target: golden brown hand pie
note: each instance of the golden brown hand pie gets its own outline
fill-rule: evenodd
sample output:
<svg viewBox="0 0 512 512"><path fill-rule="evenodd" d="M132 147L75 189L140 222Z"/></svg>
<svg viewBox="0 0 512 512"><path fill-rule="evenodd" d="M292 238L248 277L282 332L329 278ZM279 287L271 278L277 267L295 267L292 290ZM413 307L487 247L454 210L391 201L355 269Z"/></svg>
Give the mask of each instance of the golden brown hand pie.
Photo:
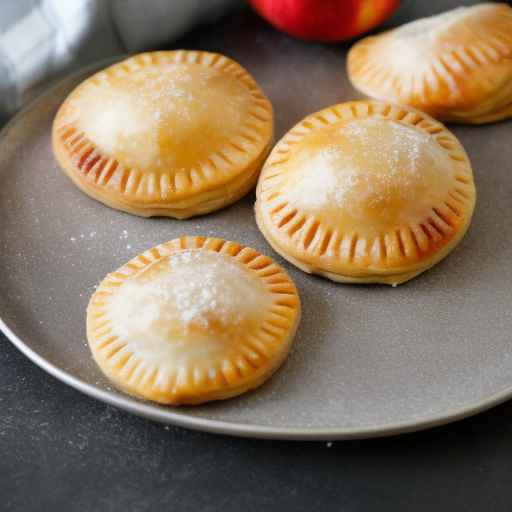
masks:
<svg viewBox="0 0 512 512"><path fill-rule="evenodd" d="M416 110L373 101L361 101L336 105L309 116L289 131L276 145L263 168L257 188L256 216L259 228L273 248L285 258L306 272L315 273L339 282L397 284L407 281L438 262L454 248L467 230L475 204L475 192L471 166L465 151L458 141L444 126L427 115Z"/></svg>
<svg viewBox="0 0 512 512"><path fill-rule="evenodd" d="M439 119L464 123L481 123L492 122L512 116L512 8L505 4L485 3L471 7L461 7L436 16L417 20L379 35L365 38L354 45L349 52L347 64L350 79L355 87L367 95L375 98L413 106Z"/></svg>
<svg viewBox="0 0 512 512"><path fill-rule="evenodd" d="M140 54L112 66L88 78L71 93L60 108L53 125L53 140L54 152L61 167L83 192L112 207L141 216L161 215L184 218L213 211L237 200L250 190L255 183L262 163L268 152L273 134L273 114L271 105L252 77L236 62L220 54L182 50Z"/></svg>
<svg viewBox="0 0 512 512"><path fill-rule="evenodd" d="M294 284L281 267L265 256L250 248L220 239L200 237L182 237L148 250L105 278L91 298L87 312L87 336L94 358L104 373L121 389L136 396L166 404L194 404L232 397L260 385L274 373L288 354L300 317L300 301Z"/></svg>

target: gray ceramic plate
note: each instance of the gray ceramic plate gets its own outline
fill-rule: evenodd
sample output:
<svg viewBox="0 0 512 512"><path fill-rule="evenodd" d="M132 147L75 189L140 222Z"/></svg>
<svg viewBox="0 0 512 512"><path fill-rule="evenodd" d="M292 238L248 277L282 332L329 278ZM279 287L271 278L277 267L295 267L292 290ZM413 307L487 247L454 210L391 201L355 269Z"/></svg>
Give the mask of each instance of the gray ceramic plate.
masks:
<svg viewBox="0 0 512 512"><path fill-rule="evenodd" d="M62 381L98 399L154 420L200 429L246 436L303 439L332 439L366 437L404 432L444 423L481 411L512 396L512 272L512 233L511 122L482 127L458 127L454 129L469 152L474 165L479 195L473 226L459 247L440 265L402 287L338 285L298 272L273 252L255 228L252 194L232 207L206 217L185 221L138 218L109 209L80 193L58 169L51 153L50 130L54 111L74 84L93 71L89 69L75 75L42 96L7 126L0 140L0 313L3 331L29 358ZM293 351L284 367L273 379L257 391L229 401L193 408L168 408L141 402L111 389L91 359L85 337L85 309L92 290L104 275L145 249L185 233L217 236L251 245L283 263L297 283L303 300L303 318ZM306 45L279 36L270 50L268 40L255 37L230 53L252 71L270 96L276 108L278 136L307 113L356 96L345 79L340 48Z"/></svg>

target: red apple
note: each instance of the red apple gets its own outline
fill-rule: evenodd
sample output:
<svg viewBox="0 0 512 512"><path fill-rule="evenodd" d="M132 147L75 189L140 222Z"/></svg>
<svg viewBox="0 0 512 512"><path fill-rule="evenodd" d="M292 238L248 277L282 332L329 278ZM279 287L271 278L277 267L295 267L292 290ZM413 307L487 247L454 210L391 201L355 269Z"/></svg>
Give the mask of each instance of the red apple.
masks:
<svg viewBox="0 0 512 512"><path fill-rule="evenodd" d="M327 42L335 42L356 36L377 26L389 17L398 6L400 0L249 0L254 9L269 22L277 28L293 36L308 40Z"/></svg>

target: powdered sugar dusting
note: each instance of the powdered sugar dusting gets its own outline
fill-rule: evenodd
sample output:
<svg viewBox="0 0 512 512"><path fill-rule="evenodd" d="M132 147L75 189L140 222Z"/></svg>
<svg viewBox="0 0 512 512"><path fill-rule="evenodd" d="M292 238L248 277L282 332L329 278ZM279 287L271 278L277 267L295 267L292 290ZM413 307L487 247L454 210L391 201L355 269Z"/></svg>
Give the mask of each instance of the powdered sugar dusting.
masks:
<svg viewBox="0 0 512 512"><path fill-rule="evenodd" d="M348 123L343 129L343 134L353 146L368 155L376 153L378 159L378 163L382 165L382 175L397 175L401 169L408 174L416 174L418 170L419 159L423 149L433 141L429 134L392 121L384 122L380 120L370 119L362 122L358 121ZM372 135L374 131L385 131L390 140L375 153L375 143L379 144Z"/></svg>
<svg viewBox="0 0 512 512"><path fill-rule="evenodd" d="M345 125L337 132L329 136L330 144L324 149L311 151L294 163L297 169L289 185L287 195L290 202L302 208L313 209L328 207L349 209L356 215L358 207L372 207L384 204L391 199L407 201L413 198L414 190L427 189L432 182L432 174L441 173L447 168L452 168L449 159L431 135L400 123L375 119L353 121Z"/></svg>
<svg viewBox="0 0 512 512"><path fill-rule="evenodd" d="M487 10L496 8L493 3L484 3L469 7L461 7L436 15L419 19L403 25L389 32L379 40L383 44L374 56L374 65L385 68L387 73L406 83L401 93L407 95L405 91L411 88L409 94L422 96L426 94L425 87L433 91L444 89L448 96L445 100L456 101L460 94L460 81L454 78L455 74L464 75L465 71L458 58L454 58L452 53L464 50L465 46L458 36L460 32L456 25L465 24L464 30L474 32L471 37L478 45L479 34L470 26L471 20ZM382 82L382 86L387 88L393 93L392 79ZM441 65L438 58L441 54L445 63Z"/></svg>
<svg viewBox="0 0 512 512"><path fill-rule="evenodd" d="M434 40L440 32L448 31L452 25L460 21L466 17L471 16L480 11L493 8L492 4L483 4L470 7L458 7L440 14L418 19L398 27L394 32L395 37L406 38L427 38L429 42Z"/></svg>
<svg viewBox="0 0 512 512"><path fill-rule="evenodd" d="M167 260L158 263L137 277L127 280L111 298L109 311L117 334L126 339L142 338L168 342L174 337L180 338L186 333L213 329L229 329L241 326L251 317L260 312L268 304L269 296L261 282L228 256L210 251L188 250L172 254Z"/></svg>
<svg viewBox="0 0 512 512"><path fill-rule="evenodd" d="M342 204L344 194L347 189L341 182L340 175L336 169L336 154L335 150L325 150L320 152L310 160L309 165L310 172L303 172L297 180L290 185L287 195L290 202L301 207L305 207L320 208L331 202L338 204ZM352 176L345 172L344 181L348 182Z"/></svg>
<svg viewBox="0 0 512 512"><path fill-rule="evenodd" d="M236 77L218 70L195 64L166 64L152 65L124 74L110 76L108 81L81 89L78 95L70 99L75 118L89 139L109 155L115 155L125 166L138 168L185 169L195 165L197 161L210 156L213 146L223 141L238 130L251 102L251 96L247 87ZM193 143L194 151L183 150Z"/></svg>

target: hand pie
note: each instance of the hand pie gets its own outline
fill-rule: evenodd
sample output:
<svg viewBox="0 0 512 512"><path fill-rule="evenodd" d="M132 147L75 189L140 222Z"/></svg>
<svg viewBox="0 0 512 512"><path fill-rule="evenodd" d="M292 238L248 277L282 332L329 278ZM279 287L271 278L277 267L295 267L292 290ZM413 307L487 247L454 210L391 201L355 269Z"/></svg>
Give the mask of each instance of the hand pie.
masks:
<svg viewBox="0 0 512 512"><path fill-rule="evenodd" d="M399 284L412 278L441 260L457 245L468 228L475 203L475 192L471 166L465 151L458 141L444 126L427 115L413 109L372 101L361 101L336 105L309 116L289 131L274 148L262 170L257 189L256 216L259 228L273 248L285 258L306 272L319 274L338 282Z"/></svg>
<svg viewBox="0 0 512 512"><path fill-rule="evenodd" d="M220 239L200 237L182 237L148 250L105 278L91 298L87 312L87 336L93 356L102 371L121 389L135 396L165 404L195 404L232 397L260 385L276 371L288 354L300 317L300 302L296 288L283 269L267 257L250 248Z"/></svg>
<svg viewBox="0 0 512 512"><path fill-rule="evenodd" d="M273 137L273 113L271 105L252 77L236 62L220 54L181 50L140 54L100 71L80 84L66 99L57 114L53 126L53 148L58 162L64 171L85 193L111 207L141 216L166 216L184 218L213 211L236 201L254 186Z"/></svg>
<svg viewBox="0 0 512 512"><path fill-rule="evenodd" d="M439 15L417 20L379 35L365 38L354 45L348 55L348 72L353 85L367 96L413 106L439 119L463 123L485 123L512 117L512 8L505 4L484 3L471 7L460 7Z"/></svg>

